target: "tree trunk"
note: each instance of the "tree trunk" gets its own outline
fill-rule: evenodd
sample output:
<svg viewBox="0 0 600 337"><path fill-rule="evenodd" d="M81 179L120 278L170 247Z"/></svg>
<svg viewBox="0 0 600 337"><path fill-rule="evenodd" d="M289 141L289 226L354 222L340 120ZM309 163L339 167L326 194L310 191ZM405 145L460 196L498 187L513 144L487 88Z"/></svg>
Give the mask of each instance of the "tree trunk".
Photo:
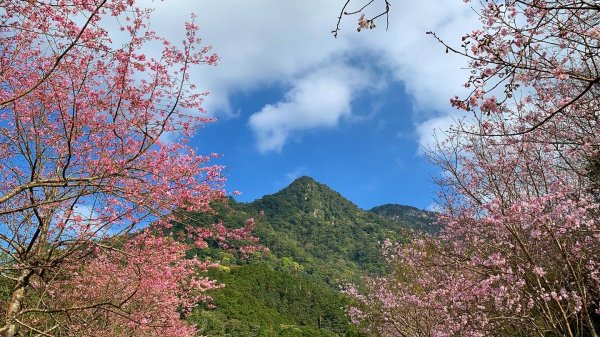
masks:
<svg viewBox="0 0 600 337"><path fill-rule="evenodd" d="M32 271L28 269L24 269L16 283L11 296L10 300L8 301L7 308L6 324L5 337L15 337L19 336L19 326L16 321L18 313L22 310L22 304L26 293L26 289L29 284L29 279L32 275Z"/></svg>

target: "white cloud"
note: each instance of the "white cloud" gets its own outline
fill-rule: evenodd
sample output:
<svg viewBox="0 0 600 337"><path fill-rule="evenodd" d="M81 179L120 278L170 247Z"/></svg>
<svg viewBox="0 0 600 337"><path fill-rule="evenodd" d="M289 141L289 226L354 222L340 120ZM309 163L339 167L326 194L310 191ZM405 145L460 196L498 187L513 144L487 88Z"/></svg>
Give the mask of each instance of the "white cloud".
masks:
<svg viewBox="0 0 600 337"><path fill-rule="evenodd" d="M433 30L453 45L459 44L462 35L478 25L472 9L459 0L429 0L396 2L391 10L389 32L381 21L375 30L356 33L356 17L345 18L339 38L335 40L330 33L344 1L292 0L283 2L275 0L207 0L201 1L172 0L164 2L151 2L156 8L153 29L180 38L183 33L183 24L191 10L197 13L202 36L222 58L219 67L199 67L191 77L202 88L212 92L205 103L208 110L221 115L232 115L230 97L241 92L249 93L265 85L293 85L283 100L265 105L259 113L252 116L249 125L257 134L258 148L264 151L280 149L291 133L312 128L336 126L340 118L350 114L351 97L357 85L344 83L345 78L334 71L328 72L318 70L342 64L349 69L354 65L349 59L368 56L373 64L387 77L403 82L407 93L413 100L416 114L406 118L412 118L419 124L449 113L449 98L461 92L461 85L468 75L462 68L467 62L459 56L444 53L444 48L424 32ZM324 92L312 87L316 84L330 87ZM242 118L248 118L242 110Z"/></svg>
<svg viewBox="0 0 600 337"><path fill-rule="evenodd" d="M435 32L447 42L453 45L459 44L461 36L477 26L472 10L461 1L450 0L428 0L402 3L394 7L390 21L390 29L387 33L384 29L373 32L372 41L373 45L377 46L383 61L392 71L395 77L405 84L407 92L415 101L416 107L421 113L432 114L426 110L447 111L449 98L461 91L461 84L465 82L468 74L463 68L466 64L465 59L452 53L446 54L442 45L425 32L431 31Z"/></svg>
<svg viewBox="0 0 600 337"><path fill-rule="evenodd" d="M283 100L275 104L269 104L265 106L261 110L250 117L249 124L256 135L258 141L257 146L260 152L265 152L273 150L280 151L288 137L295 132L313 128L329 128L337 126L340 119L351 114L351 102L357 91L363 89L369 85L369 75L364 72L345 66L328 66L317 70L295 81Z"/></svg>
<svg viewBox="0 0 600 337"><path fill-rule="evenodd" d="M255 0L251 1L239 0L208 0L204 1L173 0L165 2L152 2L156 9L153 22L153 28L158 31L167 33L175 37L183 34L183 22L189 18L188 12L193 11L198 15L201 36L222 57L218 67L199 67L192 77L201 87L207 89L212 93L207 100L207 109L224 113L231 113L229 98L234 93L256 90L257 86L285 82L290 77L312 68L337 52L344 42L334 41L329 32L334 23L333 18L338 5L334 2Z"/></svg>
<svg viewBox="0 0 600 337"><path fill-rule="evenodd" d="M451 125L455 124L455 119L451 114L441 115L441 116L428 119L420 123L417 127L417 133L421 149L417 152L421 154L430 150L435 150L435 145L438 141L442 141L446 138L445 134L449 129Z"/></svg>

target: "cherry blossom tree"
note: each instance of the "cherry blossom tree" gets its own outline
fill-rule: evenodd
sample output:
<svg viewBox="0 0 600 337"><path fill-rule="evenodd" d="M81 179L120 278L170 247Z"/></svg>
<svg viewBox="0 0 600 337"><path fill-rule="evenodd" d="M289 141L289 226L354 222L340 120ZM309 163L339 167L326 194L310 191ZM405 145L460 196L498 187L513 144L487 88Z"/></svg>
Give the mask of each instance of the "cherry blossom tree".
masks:
<svg viewBox="0 0 600 337"><path fill-rule="evenodd" d="M356 5L352 0L346 0L340 11L335 28L331 32L336 39L339 32L342 19L346 16L352 16L359 15L357 32L366 29L372 29L376 28L376 23L380 18L384 17L386 21L386 30L389 25L389 16L391 4L389 0L385 0L381 1L382 5L381 9L376 9L376 13L367 17L365 13L371 8L375 7L378 3L374 0L370 0L363 3L358 8L348 9L351 7Z"/></svg>
<svg viewBox="0 0 600 337"><path fill-rule="evenodd" d="M85 0L76 2L59 0L2 0L0 4L0 173L0 285L7 297L0 299L0 334L7 336L37 335L42 336L190 336L194 329L179 319L204 296L203 291L219 286L197 274L212 265L206 262L184 259L185 246L161 235L170 224L174 210L207 211L212 200L224 197L220 167L209 164L210 156L197 155L186 143L198 126L211 120L203 116L201 104L206 93L199 92L189 80L190 68L200 65L214 65L219 58L199 39L193 15L185 26L186 34L179 46L149 29L151 11L135 6L134 0ZM202 247L207 236L228 237L227 230L218 225L213 228L185 228L186 238ZM233 233L234 239L246 239L250 226ZM155 230L132 234L152 223ZM157 50L155 57L144 54L142 50Z"/></svg>
<svg viewBox="0 0 600 337"><path fill-rule="evenodd" d="M454 97L450 103L472 115L458 121L431 152L432 160L446 171L440 180L442 212L439 221L446 227L440 236L416 238L407 246L388 244L385 249L394 271L387 277L368 280L370 291L365 294L349 289L359 304L349 312L356 322L363 324L365 330L384 336L600 336L600 204L598 159L600 155L600 3L593 1L506 0L482 2L476 9L481 16L482 28L464 36L461 48L440 41L445 47L470 59L471 76L464 85L473 91L465 98Z"/></svg>
<svg viewBox="0 0 600 337"><path fill-rule="evenodd" d="M26 310L36 322L53 327L58 331L68 331L69 335L84 336L193 336L196 331L180 317L190 312L200 301L210 301L204 291L221 287L214 281L200 274L215 266L212 262L184 258L188 245L166 237L158 237L146 232L124 243L121 250L100 250L78 265L65 267L70 277L60 282L53 282L46 289L49 294L45 299L48 303L48 308L70 308L61 315L54 314L50 322L47 317L36 315L39 309L35 308ZM43 314L49 314L49 309L43 309Z"/></svg>

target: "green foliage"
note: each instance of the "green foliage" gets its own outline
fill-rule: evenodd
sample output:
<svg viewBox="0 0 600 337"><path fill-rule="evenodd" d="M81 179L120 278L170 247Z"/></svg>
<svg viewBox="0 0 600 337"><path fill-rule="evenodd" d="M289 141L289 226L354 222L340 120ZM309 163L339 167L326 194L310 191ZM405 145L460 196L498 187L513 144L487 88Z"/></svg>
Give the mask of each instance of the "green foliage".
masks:
<svg viewBox="0 0 600 337"><path fill-rule="evenodd" d="M14 282L8 278L4 277L0 277L0 326L5 323L6 311L7 303L10 298L12 290L14 286ZM8 268L11 266L12 262L5 253L0 253L0 271L4 268Z"/></svg>
<svg viewBox="0 0 600 337"><path fill-rule="evenodd" d="M386 238L395 241L403 240L408 227L429 225L430 218L410 218L421 223L413 225L397 219L391 220L370 212L365 212L336 192L308 177L301 177L280 192L266 196L249 204L238 203L231 199L226 203L213 204L215 212L210 214L185 214L185 219L201 225L207 225L221 221L229 227L241 227L247 218L253 217L256 222L254 234L260 238L262 244L270 249L270 254L258 254L246 260L230 252L218 248L216 244L211 244L209 249L195 249L189 253L218 260L225 268L211 272L211 276L225 284L225 288L213 292L217 309L201 308L189 318L208 336L319 336L327 337L358 336L345 314L345 308L349 303L339 290L340 285L349 282L358 282L364 273L379 275L385 272L385 265L380 252L381 242Z"/></svg>
<svg viewBox="0 0 600 337"><path fill-rule="evenodd" d="M369 212L374 213L393 221L399 223L408 228L428 233L437 233L441 228L439 225L434 224L436 221L436 217L434 212L425 211L411 206L400 205L396 204L386 204L372 208Z"/></svg>
<svg viewBox="0 0 600 337"><path fill-rule="evenodd" d="M345 297L335 289L307 274L295 274L281 270L275 270L264 262L234 266L230 269L212 271L211 276L226 284L226 288L211 292L217 309L213 310L204 308L194 313L190 319L200 327L203 333L212 336L345 336L352 331L345 314L344 309L348 303Z"/></svg>
<svg viewBox="0 0 600 337"><path fill-rule="evenodd" d="M363 273L380 274L384 272L385 265L380 253L380 243L386 238L396 241L401 240L408 224L389 220L375 214L363 211L338 193L308 177L301 177L294 181L291 185L279 192L264 197L242 207L249 213L264 213L264 217L259 217L256 230L264 245L268 247L279 257L291 257L305 267L306 272L320 275L329 285L345 281L357 281Z"/></svg>

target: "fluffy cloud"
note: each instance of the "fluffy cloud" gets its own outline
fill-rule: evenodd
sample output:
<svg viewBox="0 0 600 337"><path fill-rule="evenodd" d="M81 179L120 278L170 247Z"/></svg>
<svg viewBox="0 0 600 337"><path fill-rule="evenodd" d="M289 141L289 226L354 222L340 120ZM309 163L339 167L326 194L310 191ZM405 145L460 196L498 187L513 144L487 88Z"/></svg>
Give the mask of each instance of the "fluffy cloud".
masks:
<svg viewBox="0 0 600 337"><path fill-rule="evenodd" d="M432 150L435 150L435 146L437 142L446 139L445 131L450 129L449 128L456 123L456 117L450 114L446 114L438 117L433 117L419 123L416 130L421 148L418 154Z"/></svg>
<svg viewBox="0 0 600 337"><path fill-rule="evenodd" d="M294 132L319 127L328 128L336 126L340 119L351 114L351 102L357 91L365 88L369 83L368 75L355 69L342 66L331 66L312 72L296 81L291 89L286 94L284 100L275 104L269 104L265 106L261 110L250 117L249 124L257 136L259 152L265 152L273 150L280 151L289 135Z"/></svg>
<svg viewBox="0 0 600 337"><path fill-rule="evenodd" d="M365 48L372 48L377 51L381 61L396 79L404 83L407 93L413 98L417 111L428 117L441 111L448 111L449 98L461 92L461 85L468 76L468 72L463 69L466 63L464 58L451 53L446 53L442 45L426 32L433 31L451 45L459 44L462 36L477 26L477 21L471 9L459 0L424 0L400 3L392 9L389 32L381 29L361 35L361 43L365 44Z"/></svg>
<svg viewBox="0 0 600 337"><path fill-rule="evenodd" d="M395 2L390 15L389 31L380 23L378 29L356 33L356 18L350 17L343 21L340 37L336 40L329 33L334 26L343 1L294 0L283 2L275 0L207 0L203 1L171 0L151 3L157 7L153 29L180 37L183 31L181 23L187 19L190 11L197 13L202 37L222 56L219 67L200 67L192 76L194 81L212 93L207 100L207 108L214 113L225 115L231 112L230 98L237 93L247 93L266 85L291 85L292 89L278 102L271 102L249 118L249 125L256 134L258 148L262 151L280 150L289 136L302 130L336 126L340 118L350 115L353 94L364 84L353 77L341 75L336 66L342 64L344 69L352 74L361 73L358 62L348 61L367 58L380 73L376 74L362 71L363 75L384 77L402 82L413 102L415 114L406 117L413 119L417 127L433 118L448 114L448 98L460 93L460 84L468 77L464 70L465 60L455 55L444 53L444 48L430 36L425 35L425 31L434 31L455 46L462 35L477 25L472 10L460 0L432 0Z"/></svg>

